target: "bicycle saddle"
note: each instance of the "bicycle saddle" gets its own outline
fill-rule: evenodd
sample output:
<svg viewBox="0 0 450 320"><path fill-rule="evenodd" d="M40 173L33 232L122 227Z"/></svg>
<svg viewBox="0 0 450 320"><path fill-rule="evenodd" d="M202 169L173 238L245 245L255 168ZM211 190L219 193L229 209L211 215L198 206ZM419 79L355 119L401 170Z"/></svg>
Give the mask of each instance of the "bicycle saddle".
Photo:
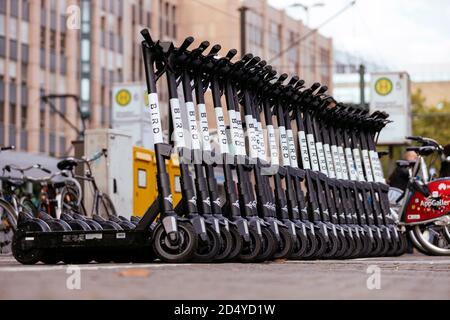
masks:
<svg viewBox="0 0 450 320"><path fill-rule="evenodd" d="M58 161L57 168L60 170L65 170L72 171L78 164L78 162L73 158L67 158L65 159L64 159L59 162Z"/></svg>

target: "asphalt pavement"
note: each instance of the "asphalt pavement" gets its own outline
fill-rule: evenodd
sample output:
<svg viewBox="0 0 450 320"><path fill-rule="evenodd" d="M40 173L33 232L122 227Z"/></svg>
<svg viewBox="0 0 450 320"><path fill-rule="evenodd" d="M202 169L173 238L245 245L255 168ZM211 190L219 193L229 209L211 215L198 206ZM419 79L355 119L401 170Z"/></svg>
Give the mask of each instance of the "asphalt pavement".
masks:
<svg viewBox="0 0 450 320"><path fill-rule="evenodd" d="M450 257L430 257L417 254L393 258L378 258L341 261L279 261L257 264L165 264L161 263L143 264L93 264L74 266L59 265L53 266L40 265L24 266L16 262L12 256L0 256L0 300L9 299L192 299L369 299L450 299Z"/></svg>

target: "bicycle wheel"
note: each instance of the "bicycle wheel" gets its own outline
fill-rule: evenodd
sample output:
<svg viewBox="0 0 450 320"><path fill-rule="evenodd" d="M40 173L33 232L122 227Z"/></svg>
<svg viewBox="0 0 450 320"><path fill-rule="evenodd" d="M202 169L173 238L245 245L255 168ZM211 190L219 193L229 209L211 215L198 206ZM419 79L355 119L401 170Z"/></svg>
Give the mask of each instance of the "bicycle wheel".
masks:
<svg viewBox="0 0 450 320"><path fill-rule="evenodd" d="M72 210L76 212L84 213L81 204L81 196L79 192L77 187L71 185L67 185L62 188L60 192L61 199L63 210Z"/></svg>
<svg viewBox="0 0 450 320"><path fill-rule="evenodd" d="M418 225L414 227L414 234L419 242L422 246L429 254L434 255L450 255L450 243L446 237L446 226L438 225L432 223L425 225Z"/></svg>
<svg viewBox="0 0 450 320"><path fill-rule="evenodd" d="M98 215L105 218L109 218L111 216L117 217L117 213L113 204L110 198L107 194L102 194L99 199L98 205L97 212Z"/></svg>
<svg viewBox="0 0 450 320"><path fill-rule="evenodd" d="M0 254L7 254L11 253L11 245L14 234L17 227L17 216L15 212L9 204L5 200L0 200L0 243Z"/></svg>
<svg viewBox="0 0 450 320"><path fill-rule="evenodd" d="M32 201L32 200L27 197L22 197L19 202L21 210L30 214L34 216L34 217L38 217L39 213L39 209L36 206Z"/></svg>

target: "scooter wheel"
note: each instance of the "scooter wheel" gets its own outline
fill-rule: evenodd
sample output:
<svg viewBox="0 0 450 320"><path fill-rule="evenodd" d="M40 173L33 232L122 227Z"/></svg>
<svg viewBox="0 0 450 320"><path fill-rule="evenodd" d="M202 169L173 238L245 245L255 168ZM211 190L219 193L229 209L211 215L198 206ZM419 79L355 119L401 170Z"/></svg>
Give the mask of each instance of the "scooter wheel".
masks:
<svg viewBox="0 0 450 320"><path fill-rule="evenodd" d="M211 225L207 224L205 228L208 240L203 241L199 236L197 249L193 257L193 261L199 263L206 263L211 262L215 259L219 252L221 248L221 240L219 235L216 231Z"/></svg>
<svg viewBox="0 0 450 320"><path fill-rule="evenodd" d="M67 222L73 230L78 231L90 231L92 230L86 222L82 220L75 219Z"/></svg>
<svg viewBox="0 0 450 320"><path fill-rule="evenodd" d="M359 236L354 233L352 238L354 246L354 249L352 253L349 258L353 258L351 259L362 257L364 254L363 249L364 251L364 242L363 237L360 233Z"/></svg>
<svg viewBox="0 0 450 320"><path fill-rule="evenodd" d="M326 259L331 259L336 258L336 254L341 247L343 245L338 237L330 230L329 230L328 234L328 238L326 250L322 257Z"/></svg>
<svg viewBox="0 0 450 320"><path fill-rule="evenodd" d="M347 233L343 234L342 234L338 229L336 234L340 244L336 253L333 258L337 258L344 259L348 258L353 250L353 245L349 240L347 237L348 235Z"/></svg>
<svg viewBox="0 0 450 320"><path fill-rule="evenodd" d="M369 234L366 229L364 232L360 232L360 235L362 243L363 246L360 254L359 257L370 257L372 256L373 242L374 240L371 239Z"/></svg>
<svg viewBox="0 0 450 320"><path fill-rule="evenodd" d="M266 227L261 227L262 243L262 249L260 253L256 259L256 262L262 262L270 260L272 260L278 248L278 245L277 240L274 234L270 228Z"/></svg>
<svg viewBox="0 0 450 320"><path fill-rule="evenodd" d="M355 236L349 236L351 235L347 232L342 233L338 232L338 236L342 246L338 253L336 254L336 258L347 259L351 257L355 254L357 254L355 250L356 248L354 237Z"/></svg>
<svg viewBox="0 0 450 320"><path fill-rule="evenodd" d="M46 250L41 260L44 264L51 265L52 265L56 264L62 260L61 255L58 249L53 249L49 250ZM72 231L72 229L68 223L62 220L56 219L50 219L52 220L47 220L46 222L49 226L51 228L52 232L59 231Z"/></svg>
<svg viewBox="0 0 450 320"><path fill-rule="evenodd" d="M381 256L382 251L384 250L383 245L383 241L382 237L380 238L376 232L373 232L373 240L371 254L372 257L376 257Z"/></svg>
<svg viewBox="0 0 450 320"><path fill-rule="evenodd" d="M260 236L254 227L249 227L248 232L249 230L249 236L250 240L248 241L243 241L243 246L238 258L239 261L245 263L255 262L262 249L262 241Z"/></svg>
<svg viewBox="0 0 450 320"><path fill-rule="evenodd" d="M37 263L41 260L44 255L44 250L36 248L27 249L23 249L23 241L25 241L25 236L24 232L28 231L49 232L51 231L49 226L42 220L36 219L28 219L30 220L23 221L20 226L20 231L15 233L13 237L12 246L12 252L15 259L20 263L27 265L32 265Z"/></svg>
<svg viewBox="0 0 450 320"><path fill-rule="evenodd" d="M222 262L226 261L233 249L233 239L230 231L225 228L224 226L220 226L220 249L215 259L216 262Z"/></svg>
<svg viewBox="0 0 450 320"><path fill-rule="evenodd" d="M398 232L399 234L399 239L398 244L399 244L397 252L396 251L395 256L400 256L406 253L408 248L408 242L406 233Z"/></svg>
<svg viewBox="0 0 450 320"><path fill-rule="evenodd" d="M328 247L327 240L322 232L322 231L317 228L316 228L315 232L315 236L317 241L317 251L311 256L308 258L322 259Z"/></svg>
<svg viewBox="0 0 450 320"><path fill-rule="evenodd" d="M294 245L296 240L292 234L291 234L287 228L281 227L279 229L280 241L278 242L278 246L276 251L274 255L273 254L273 259L285 259L289 258L292 254L294 249Z"/></svg>
<svg viewBox="0 0 450 320"><path fill-rule="evenodd" d="M290 259L295 260L299 260L303 259L305 254L307 251L309 243L308 236L304 234L298 230L296 230L296 238L294 242L294 246L293 251L289 258Z"/></svg>
<svg viewBox="0 0 450 320"><path fill-rule="evenodd" d="M230 225L230 230L229 230L232 240L232 249L230 253L225 260L230 261L234 261L239 255L243 249L244 242L236 226L234 225Z"/></svg>
<svg viewBox="0 0 450 320"><path fill-rule="evenodd" d="M171 241L162 224L158 224L154 231L153 242L153 249L156 254L162 261L172 263L182 263L191 261L197 249L198 243L198 237L192 224L178 221L177 225L178 229L177 235L177 239Z"/></svg>
<svg viewBox="0 0 450 320"><path fill-rule="evenodd" d="M41 211L37 214L37 218L38 218L45 221L52 220L53 218L53 217L45 212Z"/></svg>
<svg viewBox="0 0 450 320"><path fill-rule="evenodd" d="M131 216L130 221L134 224L136 225L140 222L141 218L136 216Z"/></svg>
<svg viewBox="0 0 450 320"><path fill-rule="evenodd" d="M302 258L305 259L310 259L314 258L319 251L319 250L323 250L318 246L322 246L318 239L319 235L316 233L312 233L312 231L308 229L307 232L307 248ZM325 243L325 239L323 239L324 241Z"/></svg>

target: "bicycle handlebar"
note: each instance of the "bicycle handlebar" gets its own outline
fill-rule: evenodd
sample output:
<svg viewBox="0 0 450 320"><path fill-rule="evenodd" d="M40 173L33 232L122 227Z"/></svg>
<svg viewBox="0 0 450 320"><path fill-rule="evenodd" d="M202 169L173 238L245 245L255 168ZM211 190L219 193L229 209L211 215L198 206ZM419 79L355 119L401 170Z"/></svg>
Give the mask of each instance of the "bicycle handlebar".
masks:
<svg viewBox="0 0 450 320"><path fill-rule="evenodd" d="M0 147L0 151L2 151L15 150L15 146L8 146L4 147Z"/></svg>
<svg viewBox="0 0 450 320"><path fill-rule="evenodd" d="M50 174L52 173L51 170L48 169L44 167L40 164L34 164L34 165L27 167L20 167L13 165L8 165L4 166L2 170L7 172L16 171L23 173L29 171L33 169L38 169L46 173Z"/></svg>

